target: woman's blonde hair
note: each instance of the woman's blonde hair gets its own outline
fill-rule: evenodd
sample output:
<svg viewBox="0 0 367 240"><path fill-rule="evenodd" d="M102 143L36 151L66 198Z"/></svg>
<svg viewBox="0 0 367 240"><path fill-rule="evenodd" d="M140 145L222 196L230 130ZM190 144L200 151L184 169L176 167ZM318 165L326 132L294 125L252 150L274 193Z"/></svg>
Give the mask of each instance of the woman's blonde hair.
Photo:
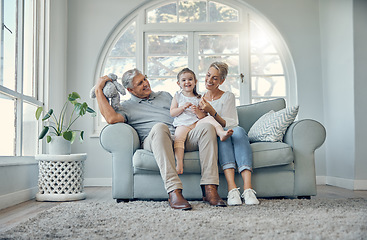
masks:
<svg viewBox="0 0 367 240"><path fill-rule="evenodd" d="M219 71L220 76L222 80L226 79L226 78L228 74L228 65L226 63L222 62L213 62L210 66L209 68L213 67Z"/></svg>

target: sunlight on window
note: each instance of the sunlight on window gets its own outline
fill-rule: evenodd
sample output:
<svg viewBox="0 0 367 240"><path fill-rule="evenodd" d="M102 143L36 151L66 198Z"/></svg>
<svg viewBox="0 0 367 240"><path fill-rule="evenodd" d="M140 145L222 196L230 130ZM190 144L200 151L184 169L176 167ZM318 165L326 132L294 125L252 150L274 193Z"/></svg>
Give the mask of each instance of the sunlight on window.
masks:
<svg viewBox="0 0 367 240"><path fill-rule="evenodd" d="M14 156L15 154L15 101L2 95L0 95L0 104L2 112L2 116L0 119L0 131L2 134L2 138L0 146L0 155L3 156Z"/></svg>

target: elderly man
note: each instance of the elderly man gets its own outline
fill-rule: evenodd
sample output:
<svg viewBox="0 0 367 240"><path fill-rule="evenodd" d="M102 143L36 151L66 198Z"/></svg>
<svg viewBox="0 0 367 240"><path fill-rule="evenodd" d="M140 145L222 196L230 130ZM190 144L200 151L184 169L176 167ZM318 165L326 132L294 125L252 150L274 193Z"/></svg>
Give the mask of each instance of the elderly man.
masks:
<svg viewBox="0 0 367 240"><path fill-rule="evenodd" d="M182 196L182 183L176 171L174 154L172 143L172 136L174 132L173 119L170 115L170 108L172 97L168 92L153 92L147 79L138 69L133 69L124 73L122 79L122 83L127 90L131 93L131 98L121 104L122 110L117 112L111 107L103 94L102 90L107 81L112 80L105 76L101 77L98 82L95 89L96 96L101 114L109 124L124 122L134 127L138 134L143 148L152 152L159 168L164 185L169 197L168 200L171 207L175 209L190 210L191 206L187 200ZM201 124L189 132L185 145L188 151L199 150L200 154L201 174L201 179L200 183L203 193L203 200L214 206L226 206L225 202L220 198L217 192L217 187L219 183L217 160L217 139L214 127L209 124Z"/></svg>

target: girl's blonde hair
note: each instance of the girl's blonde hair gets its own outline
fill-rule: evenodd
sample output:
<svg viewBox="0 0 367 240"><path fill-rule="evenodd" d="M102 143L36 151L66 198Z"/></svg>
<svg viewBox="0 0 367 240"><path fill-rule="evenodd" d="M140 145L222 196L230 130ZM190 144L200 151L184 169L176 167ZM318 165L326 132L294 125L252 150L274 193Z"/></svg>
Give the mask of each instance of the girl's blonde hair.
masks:
<svg viewBox="0 0 367 240"><path fill-rule="evenodd" d="M177 76L177 80L180 81L180 78L182 74L187 73L191 73L194 77L194 79L197 83L197 79L195 74L192 70L188 68L185 68L183 69L179 72ZM201 95L197 93L196 86L196 84L193 90L194 95L198 98L201 98Z"/></svg>

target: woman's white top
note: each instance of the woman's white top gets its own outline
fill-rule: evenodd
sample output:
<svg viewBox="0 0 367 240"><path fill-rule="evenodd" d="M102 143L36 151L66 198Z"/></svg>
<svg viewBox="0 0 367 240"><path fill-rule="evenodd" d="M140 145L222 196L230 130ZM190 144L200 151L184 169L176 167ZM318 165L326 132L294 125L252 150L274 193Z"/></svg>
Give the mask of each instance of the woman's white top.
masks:
<svg viewBox="0 0 367 240"><path fill-rule="evenodd" d="M232 128L238 126L238 117L235 100L235 96L232 92L226 91L220 98L216 100L210 101L209 102L211 105L216 111L226 122L226 128Z"/></svg>
<svg viewBox="0 0 367 240"><path fill-rule="evenodd" d="M199 120L195 113L191 112L191 107L186 109L182 112L182 113L174 118L173 125L175 127L184 125L185 126L191 125ZM177 102L179 107L183 105L187 102L189 102L193 104L194 105L198 106L200 101L200 98L194 97L187 97L183 95L181 91L175 93L175 98Z"/></svg>

